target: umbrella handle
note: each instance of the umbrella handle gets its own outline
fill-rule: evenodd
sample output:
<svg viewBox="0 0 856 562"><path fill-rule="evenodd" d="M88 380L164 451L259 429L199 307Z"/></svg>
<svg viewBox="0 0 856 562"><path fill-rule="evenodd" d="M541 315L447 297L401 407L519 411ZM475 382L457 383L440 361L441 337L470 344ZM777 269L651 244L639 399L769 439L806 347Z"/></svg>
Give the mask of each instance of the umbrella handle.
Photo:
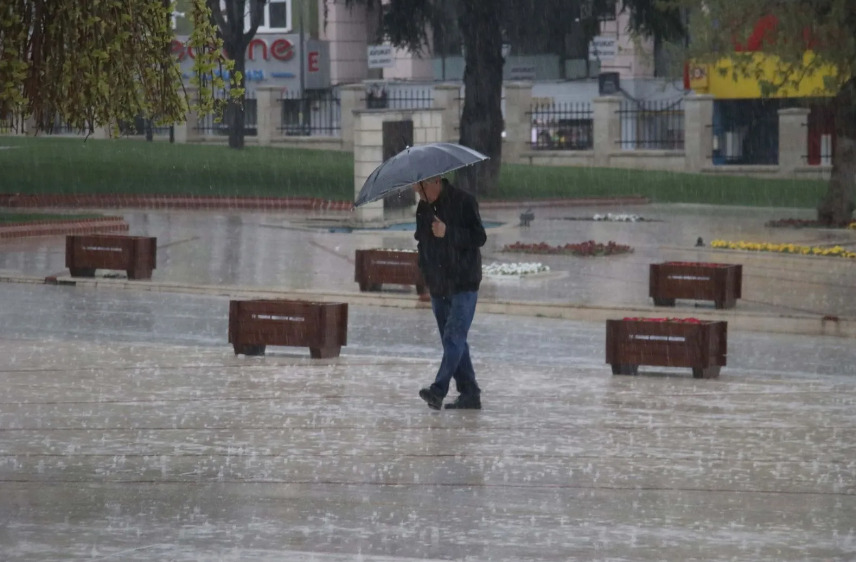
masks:
<svg viewBox="0 0 856 562"><path fill-rule="evenodd" d="M423 182L419 181L418 183L423 195L425 202L428 203L432 216L432 220L437 217L432 206L428 200L427 195L424 190Z"/></svg>

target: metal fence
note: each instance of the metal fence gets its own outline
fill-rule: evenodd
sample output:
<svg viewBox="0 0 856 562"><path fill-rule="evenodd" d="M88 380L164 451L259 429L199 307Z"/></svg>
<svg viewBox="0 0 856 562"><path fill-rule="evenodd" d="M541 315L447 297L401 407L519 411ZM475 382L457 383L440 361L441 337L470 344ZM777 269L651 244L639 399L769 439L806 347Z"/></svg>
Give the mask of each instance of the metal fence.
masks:
<svg viewBox="0 0 856 562"><path fill-rule="evenodd" d="M306 91L302 97L299 92L288 92L279 100L282 108L281 131L284 136L341 136L341 119L340 98L337 90L320 90L318 91Z"/></svg>
<svg viewBox="0 0 856 562"><path fill-rule="evenodd" d="M549 105L539 104L532 105L529 112L531 128L531 134L530 143L533 150L591 150L593 146L593 111L590 103L554 103Z"/></svg>
<svg viewBox="0 0 856 562"><path fill-rule="evenodd" d="M433 88L428 86L418 86L399 84L376 83L368 85L366 92L366 109L427 109L433 107Z"/></svg>
<svg viewBox="0 0 856 562"><path fill-rule="evenodd" d="M229 134L228 122L228 106L225 110L221 120L217 121L214 114L200 115L196 129L203 135L226 136ZM246 92L244 103L244 136L253 136L257 135L257 102L254 92ZM227 92L220 92L216 95L218 99L223 99L227 96Z"/></svg>
<svg viewBox="0 0 856 562"><path fill-rule="evenodd" d="M831 165L835 142L835 115L834 108L829 104L812 104L808 118L808 152L806 160L809 165Z"/></svg>
<svg viewBox="0 0 856 562"><path fill-rule="evenodd" d="M119 128L120 134L129 136L138 135L148 135L150 130L152 136L165 136L170 135L171 125L157 125L154 120L146 119L143 115L138 115L131 121L123 121L119 123Z"/></svg>
<svg viewBox="0 0 856 562"><path fill-rule="evenodd" d="M669 100L659 100L637 101L628 100L622 101L619 111L621 126L621 133L620 148L628 150L641 149L684 150L684 116L683 99L675 101Z"/></svg>
<svg viewBox="0 0 856 562"><path fill-rule="evenodd" d="M16 122L15 117L13 113L10 113L0 119L0 134L8 134L17 133L19 130L20 121Z"/></svg>

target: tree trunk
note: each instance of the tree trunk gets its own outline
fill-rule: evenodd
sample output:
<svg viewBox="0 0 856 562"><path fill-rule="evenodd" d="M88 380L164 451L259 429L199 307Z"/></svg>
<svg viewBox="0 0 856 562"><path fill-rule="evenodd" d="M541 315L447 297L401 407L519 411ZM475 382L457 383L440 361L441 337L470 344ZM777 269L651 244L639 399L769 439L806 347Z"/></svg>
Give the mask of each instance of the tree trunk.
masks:
<svg viewBox="0 0 856 562"><path fill-rule="evenodd" d="M460 187L476 194L487 194L497 185L501 161L502 133L504 126L501 109L503 60L502 56L501 13L502 2L491 0L462 0L460 7L460 27L464 31L465 67L464 77L465 97L460 126L460 143L486 154L490 159L484 162L461 170L456 177Z"/></svg>
<svg viewBox="0 0 856 562"><path fill-rule="evenodd" d="M856 77L846 83L834 100L835 114L835 145L832 157L832 169L828 190L818 208L818 221L829 226L842 226L851 221L854 209L854 188L856 181Z"/></svg>
<svg viewBox="0 0 856 562"><path fill-rule="evenodd" d="M239 149L244 147L244 132L245 115L244 104L246 97L245 92L238 98L229 97L225 115L229 134L229 147ZM228 51L234 53L233 58L234 64L233 73L240 73L241 78L238 83L238 87L244 88L245 82L244 76L245 70L245 53L244 49Z"/></svg>

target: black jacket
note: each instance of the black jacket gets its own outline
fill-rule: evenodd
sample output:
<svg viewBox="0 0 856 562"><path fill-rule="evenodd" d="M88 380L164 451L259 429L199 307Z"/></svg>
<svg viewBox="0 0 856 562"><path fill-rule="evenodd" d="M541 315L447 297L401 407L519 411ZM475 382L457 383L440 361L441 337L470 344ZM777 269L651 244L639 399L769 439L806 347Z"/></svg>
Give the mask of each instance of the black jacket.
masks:
<svg viewBox="0 0 856 562"><path fill-rule="evenodd" d="M479 214L477 202L473 196L444 182L444 187L437 199L432 203L420 200L416 212L416 231L414 237L418 241L419 267L432 296L447 296L455 293L478 290L482 277L482 270L480 248L486 241L486 234ZM432 231L433 218L435 215L446 224L446 232L443 238L436 238Z"/></svg>

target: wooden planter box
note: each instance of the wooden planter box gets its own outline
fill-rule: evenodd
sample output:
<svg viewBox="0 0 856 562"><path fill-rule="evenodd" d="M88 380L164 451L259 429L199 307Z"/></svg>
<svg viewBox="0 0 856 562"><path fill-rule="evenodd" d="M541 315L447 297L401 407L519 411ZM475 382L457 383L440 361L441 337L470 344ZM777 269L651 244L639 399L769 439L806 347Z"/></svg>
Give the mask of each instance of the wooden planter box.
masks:
<svg viewBox="0 0 856 562"><path fill-rule="evenodd" d="M649 288L649 295L657 306L674 306L676 299L690 299L714 301L716 309L730 308L735 306L736 300L742 296L742 265L731 264L682 262L666 262L650 265Z"/></svg>
<svg viewBox="0 0 856 562"><path fill-rule="evenodd" d="M614 374L637 374L639 365L647 365L673 367L690 367L695 378L718 378L720 368L726 364L727 348L727 322L717 321L704 321L698 322L645 320L641 319L606 320L606 362L611 364Z"/></svg>
<svg viewBox="0 0 856 562"><path fill-rule="evenodd" d="M415 285L417 294L427 294L427 288L418 266L418 252L375 249L369 250L356 250L355 261L355 280L359 285L361 291L378 291L384 283L407 285Z"/></svg>
<svg viewBox="0 0 856 562"><path fill-rule="evenodd" d="M228 338L234 349L235 354L264 355L266 345L309 347L311 358L325 358L338 357L342 346L347 344L348 303L324 303L283 300L265 300L230 301Z"/></svg>
<svg viewBox="0 0 856 562"><path fill-rule="evenodd" d="M72 277L93 277L96 269L125 270L129 279L151 279L152 270L156 268L156 238L135 236L102 234L104 235L70 235L66 237L66 265Z"/></svg>

